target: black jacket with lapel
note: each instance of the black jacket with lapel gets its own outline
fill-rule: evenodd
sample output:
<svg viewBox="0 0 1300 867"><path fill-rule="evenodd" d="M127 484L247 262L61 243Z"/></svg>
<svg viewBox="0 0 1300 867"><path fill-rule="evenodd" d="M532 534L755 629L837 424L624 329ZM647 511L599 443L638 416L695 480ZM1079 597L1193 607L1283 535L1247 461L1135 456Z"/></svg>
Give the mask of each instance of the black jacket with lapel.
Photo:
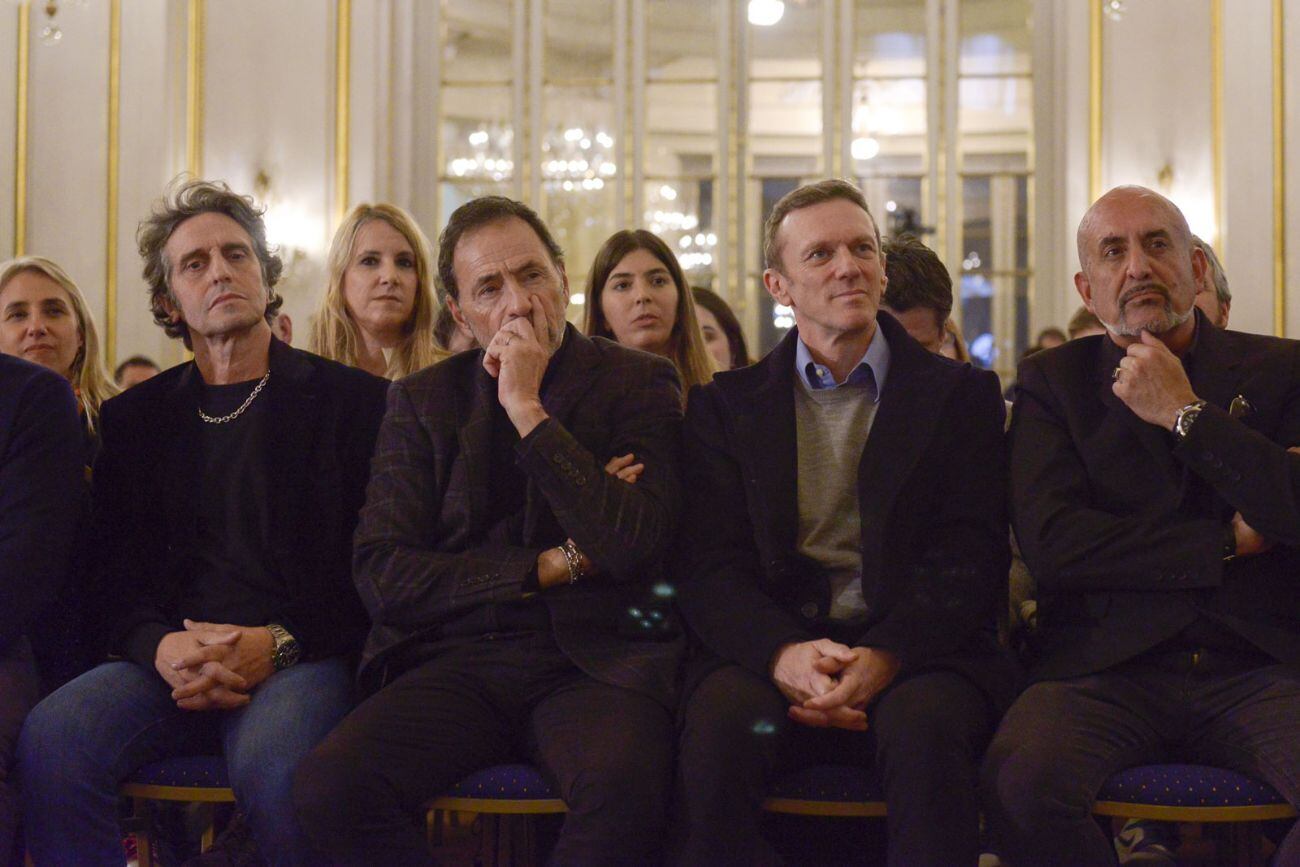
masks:
<svg viewBox="0 0 1300 867"><path fill-rule="evenodd" d="M903 662L903 675L940 666L966 673L1000 706L1009 702L1015 687L1015 667L996 646L995 617L1004 594L1009 558L1005 497L1006 461L1002 427L1004 412L996 376L928 353L887 313L877 319L891 349L890 368L871 431L858 465L844 470L856 474L861 522L862 582L869 615L845 641L892 650ZM685 433L687 506L679 564L679 603L689 623L710 653L766 677L774 652L785 643L824 636L841 625L826 623L831 588L820 566L798 553L797 442L794 402L796 333L792 331L772 353L752 367L724 373L691 393Z"/></svg>
<svg viewBox="0 0 1300 867"><path fill-rule="evenodd" d="M384 406L387 381L272 340L269 358L271 374L261 400L267 401L267 465L270 483L274 569L286 582L290 602L278 619L300 640L306 659L356 652L368 623L351 581L351 540L368 475L370 459ZM200 459L197 449L202 421L197 416L202 380L193 361L170 369L105 403L102 412L103 447L94 474L94 508L97 538L103 566L98 571L98 591L106 604L105 632L109 647L145 665L143 633L153 640L182 626L178 597L184 586L180 570L197 537L197 489Z"/></svg>
<svg viewBox="0 0 1300 867"><path fill-rule="evenodd" d="M540 552L565 541L544 531L556 523L599 568L601 574L539 593L549 612L556 642L575 665L599 681L643 692L671 707L685 638L635 614L665 579L661 561L673 538L679 513L681 393L675 368L666 360L599 338L589 339L570 327L547 375L543 403L549 417L516 446L515 460L527 479L522 533L510 544L490 537L489 495L497 382L482 369L482 350L462 353L394 384L376 450L374 470L356 537L355 573L358 589L373 621L361 664L364 685L378 687L408 667L407 653L427 656L464 637L460 627L484 605L519 600ZM608 459L631 452L647 469L633 486L604 472Z"/></svg>
<svg viewBox="0 0 1300 867"><path fill-rule="evenodd" d="M1300 342L1214 329L1198 312L1196 340L1185 362L1194 393L1209 402L1181 444L1170 432L1142 421L1113 394L1111 373L1125 352L1105 335L1081 339L1024 361L1012 429L1012 508L1017 537L1039 590L1039 657L1031 673L1037 679L1065 678L1107 669L1173 637L1201 615L1216 619L1279 660L1300 663L1300 513L1300 457L1284 450L1300 443ZM1224 561L1225 529L1237 510L1256 529L1277 543L1269 553ZM1227 411L1238 394L1250 405L1243 417L1233 419Z"/></svg>

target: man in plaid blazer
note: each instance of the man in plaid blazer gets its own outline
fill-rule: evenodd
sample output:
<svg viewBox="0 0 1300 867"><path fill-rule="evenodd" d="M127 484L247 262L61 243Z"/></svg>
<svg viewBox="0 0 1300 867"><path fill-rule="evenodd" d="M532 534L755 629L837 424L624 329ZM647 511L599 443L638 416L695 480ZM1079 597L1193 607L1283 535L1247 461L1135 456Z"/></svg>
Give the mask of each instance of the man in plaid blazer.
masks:
<svg viewBox="0 0 1300 867"><path fill-rule="evenodd" d="M355 580L373 621L360 676L375 691L299 768L296 790L299 815L322 850L341 863L427 864L421 806L475 769L510 761L532 761L553 779L570 810L554 856L561 863L641 863L659 858L671 769L672 707L683 640L654 601L672 595L656 567L675 528L680 490L677 476L681 397L676 373L669 362L601 339L588 339L563 322L568 290L561 251L535 213L520 203L491 196L468 203L454 213L440 241L439 280L455 318L486 348L462 353L393 385L356 538ZM634 484L605 471L607 460L632 454Z"/></svg>

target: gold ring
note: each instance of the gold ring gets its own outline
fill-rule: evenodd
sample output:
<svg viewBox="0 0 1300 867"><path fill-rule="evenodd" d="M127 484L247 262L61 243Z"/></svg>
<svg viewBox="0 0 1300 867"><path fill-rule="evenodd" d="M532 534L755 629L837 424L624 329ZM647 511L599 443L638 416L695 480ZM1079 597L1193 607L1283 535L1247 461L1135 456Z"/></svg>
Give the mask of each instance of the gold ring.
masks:
<svg viewBox="0 0 1300 867"><path fill-rule="evenodd" d="M1112 373L1112 380L1117 382L1122 371L1122 367L1116 366Z"/></svg>

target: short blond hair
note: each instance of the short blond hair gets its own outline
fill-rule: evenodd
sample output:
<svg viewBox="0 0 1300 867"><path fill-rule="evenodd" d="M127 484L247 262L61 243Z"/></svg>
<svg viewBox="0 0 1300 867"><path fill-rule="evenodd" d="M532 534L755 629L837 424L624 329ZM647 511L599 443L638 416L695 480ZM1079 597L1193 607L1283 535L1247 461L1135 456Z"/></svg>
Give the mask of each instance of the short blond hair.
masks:
<svg viewBox="0 0 1300 867"><path fill-rule="evenodd" d="M356 206L346 217L336 231L328 255L328 280L326 292L313 320L309 348L321 356L353 366L358 366L360 342L357 323L347 307L343 289L343 280L354 250L357 235L364 225L378 219L400 233L411 247L415 258L416 287L412 315L404 325L402 339L392 354L386 375L391 379L403 377L441 360L446 355L435 343L434 330L437 308L432 289L432 257L428 240L412 216L400 207L386 203L370 204L364 203Z"/></svg>
<svg viewBox="0 0 1300 867"><path fill-rule="evenodd" d="M75 283L63 268L51 260L40 256L23 256L0 264L0 293L17 274L28 272L41 274L59 285L67 294L75 316L82 344L66 377L76 392L87 426L93 431L96 427L100 407L104 401L118 394L120 390L108 374L101 356L96 325L83 295Z"/></svg>

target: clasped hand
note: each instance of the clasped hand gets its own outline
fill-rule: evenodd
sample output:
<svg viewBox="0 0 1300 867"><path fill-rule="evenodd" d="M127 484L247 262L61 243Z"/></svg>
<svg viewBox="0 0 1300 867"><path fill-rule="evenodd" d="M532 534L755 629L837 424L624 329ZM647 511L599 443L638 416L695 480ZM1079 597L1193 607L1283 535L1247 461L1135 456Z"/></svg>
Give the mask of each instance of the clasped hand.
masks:
<svg viewBox="0 0 1300 867"><path fill-rule="evenodd" d="M867 728L866 706L895 678L900 664L893 654L879 648L859 647L851 648L828 639L817 640L786 645L777 653L772 672L773 681L792 704L787 713L795 722L814 727L834 727L862 732Z"/></svg>
<svg viewBox="0 0 1300 867"><path fill-rule="evenodd" d="M173 689L171 696L180 708L190 710L233 709L248 704L252 690L274 672L272 660L274 640L267 628L197 622L185 619L185 631L169 633L159 643L155 657L155 669Z"/></svg>

